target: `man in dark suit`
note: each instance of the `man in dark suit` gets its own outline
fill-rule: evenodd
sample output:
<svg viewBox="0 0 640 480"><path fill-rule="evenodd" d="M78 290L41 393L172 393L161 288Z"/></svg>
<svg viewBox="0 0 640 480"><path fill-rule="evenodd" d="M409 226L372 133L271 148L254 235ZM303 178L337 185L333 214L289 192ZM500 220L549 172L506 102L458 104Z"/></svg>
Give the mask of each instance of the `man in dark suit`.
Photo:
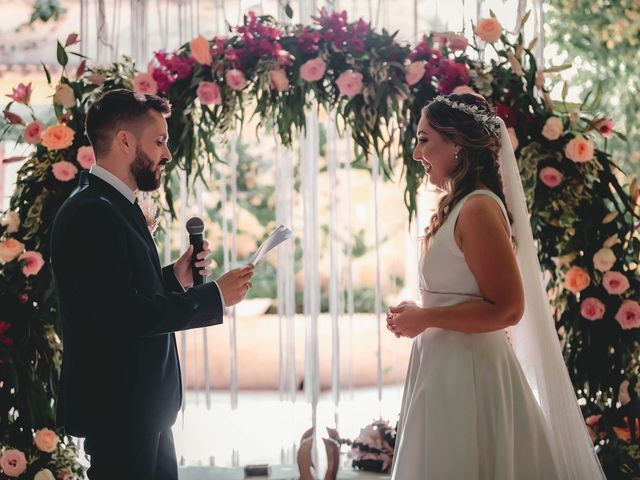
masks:
<svg viewBox="0 0 640 480"><path fill-rule="evenodd" d="M128 90L116 90L104 94L88 110L85 129L98 161L89 172L83 172L77 187L58 212L52 230L51 259L61 316L64 346L58 423L64 427L67 434L86 438L85 447L91 458L90 479L177 480L177 464L171 429L182 401L181 375L174 332L223 323L223 307L238 304L251 287L252 265L229 271L213 282L193 286L191 246L174 264L161 268L156 247L134 195L134 190L151 191L158 188L165 165L171 160L166 119L170 114L170 104L157 96L135 93ZM205 258L210 251L206 243L195 264L204 276L211 261Z"/></svg>

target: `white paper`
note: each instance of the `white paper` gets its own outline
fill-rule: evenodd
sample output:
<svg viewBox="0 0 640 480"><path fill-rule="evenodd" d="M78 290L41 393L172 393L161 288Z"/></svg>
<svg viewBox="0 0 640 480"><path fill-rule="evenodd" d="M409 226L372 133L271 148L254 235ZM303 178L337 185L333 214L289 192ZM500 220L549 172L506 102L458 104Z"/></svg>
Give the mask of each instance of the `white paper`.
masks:
<svg viewBox="0 0 640 480"><path fill-rule="evenodd" d="M254 265L270 251L278 245L288 239L292 237L292 231L288 228L280 224L274 231L259 247L255 253L250 261Z"/></svg>

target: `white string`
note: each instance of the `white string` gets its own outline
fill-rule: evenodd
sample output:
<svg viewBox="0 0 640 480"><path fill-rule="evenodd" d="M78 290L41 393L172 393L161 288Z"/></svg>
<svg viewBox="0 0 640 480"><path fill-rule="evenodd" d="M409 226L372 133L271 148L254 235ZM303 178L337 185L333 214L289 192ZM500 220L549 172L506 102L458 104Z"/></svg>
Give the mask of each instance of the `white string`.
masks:
<svg viewBox="0 0 640 480"><path fill-rule="evenodd" d="M355 341L354 330L354 292L353 269L353 243L354 237L352 215L351 176L351 160L353 153L353 147L351 134L351 130L347 129L345 133L345 175L346 179L345 183L347 204L346 208L347 214L347 225L346 234L348 239L346 243L347 274L347 308L349 339L348 343L351 347L348 351L347 374L350 399L353 399L354 393L354 350L353 346Z"/></svg>
<svg viewBox="0 0 640 480"><path fill-rule="evenodd" d="M236 268L238 263L237 250L237 208L238 204L237 185L238 156L237 152L238 140L234 133L230 139L229 143L231 150L229 155L231 176L230 182L231 192L230 202L231 204L231 258L232 268ZM230 335L231 362L230 381L230 389L231 407L234 411L238 405L238 381L237 358L237 314L235 306L231 310Z"/></svg>
<svg viewBox="0 0 640 480"><path fill-rule="evenodd" d="M379 220L379 199L378 192L380 172L379 158L376 152L372 156L372 169L374 189L373 188L374 212L375 252L376 256L376 276L375 299L375 315L377 330L377 350L376 355L377 373L376 377L377 381L378 398L381 418L381 407L383 388L382 365L382 348L381 325L381 294L380 267L381 263L380 258L380 243Z"/></svg>

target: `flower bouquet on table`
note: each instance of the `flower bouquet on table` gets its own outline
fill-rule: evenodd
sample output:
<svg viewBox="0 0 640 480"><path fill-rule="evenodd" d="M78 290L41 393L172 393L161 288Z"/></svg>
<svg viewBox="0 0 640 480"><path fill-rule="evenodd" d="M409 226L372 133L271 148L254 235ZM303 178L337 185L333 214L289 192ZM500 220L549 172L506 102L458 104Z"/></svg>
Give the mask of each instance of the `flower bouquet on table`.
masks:
<svg viewBox="0 0 640 480"><path fill-rule="evenodd" d="M386 473L390 472L393 460L396 436L396 429L384 420L378 420L363 428L358 436L351 444L351 449L348 454L352 461L352 467L359 469L369 471Z"/></svg>

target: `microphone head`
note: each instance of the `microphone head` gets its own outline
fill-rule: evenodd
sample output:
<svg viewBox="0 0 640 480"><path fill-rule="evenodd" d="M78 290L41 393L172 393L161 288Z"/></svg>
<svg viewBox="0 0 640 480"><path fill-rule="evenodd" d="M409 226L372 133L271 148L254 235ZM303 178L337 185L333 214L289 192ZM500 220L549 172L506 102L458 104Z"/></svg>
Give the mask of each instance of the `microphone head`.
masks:
<svg viewBox="0 0 640 480"><path fill-rule="evenodd" d="M204 230L204 224L203 220L198 217L192 217L187 221L186 226L187 232L188 230L189 235L195 235L202 234Z"/></svg>

